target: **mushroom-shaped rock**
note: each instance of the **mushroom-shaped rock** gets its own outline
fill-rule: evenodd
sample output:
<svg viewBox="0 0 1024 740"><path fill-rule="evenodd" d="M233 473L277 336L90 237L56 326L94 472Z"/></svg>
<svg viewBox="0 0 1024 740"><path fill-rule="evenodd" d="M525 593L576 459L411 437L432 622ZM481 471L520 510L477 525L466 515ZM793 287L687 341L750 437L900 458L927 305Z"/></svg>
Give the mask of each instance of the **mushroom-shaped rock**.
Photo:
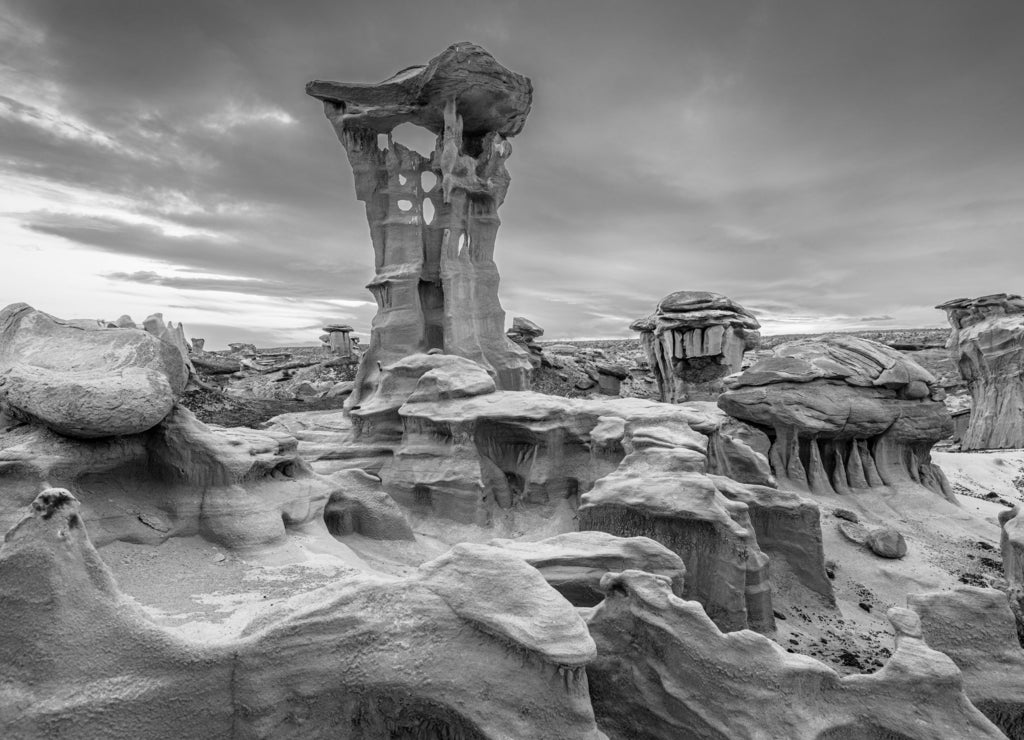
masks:
<svg viewBox="0 0 1024 740"><path fill-rule="evenodd" d="M936 306L946 311L952 330L947 345L971 393L972 403L968 427L960 442L963 450L1024 447L1024 299L1017 295L998 294L972 299L958 299Z"/></svg>
<svg viewBox="0 0 1024 740"><path fill-rule="evenodd" d="M651 316L633 322L630 328L641 333L641 341L655 375L663 402L676 403L689 400L712 400L721 392L724 377L740 370L744 352L757 346L760 339L759 322L749 311L723 295L704 291L679 291L664 297Z"/></svg>
<svg viewBox="0 0 1024 740"><path fill-rule="evenodd" d="M926 370L896 350L868 340L846 336L829 336L791 342L778 347L774 355L758 362L729 381L730 388L718 398L718 406L728 414L761 428L773 440L768 459L781 486L819 493L845 493L851 490L900 485L921 485L952 500L952 493L941 470L931 463L931 446L951 433L952 422L944 404L937 400L937 382Z"/></svg>
<svg viewBox="0 0 1024 740"><path fill-rule="evenodd" d="M0 311L0 405L41 422L57 433L76 438L95 438L134 434L150 429L167 416L187 382L188 373L182 353L172 344L161 340L144 331L128 328L106 328L94 323L64 321L34 309L26 304L14 304Z"/></svg>

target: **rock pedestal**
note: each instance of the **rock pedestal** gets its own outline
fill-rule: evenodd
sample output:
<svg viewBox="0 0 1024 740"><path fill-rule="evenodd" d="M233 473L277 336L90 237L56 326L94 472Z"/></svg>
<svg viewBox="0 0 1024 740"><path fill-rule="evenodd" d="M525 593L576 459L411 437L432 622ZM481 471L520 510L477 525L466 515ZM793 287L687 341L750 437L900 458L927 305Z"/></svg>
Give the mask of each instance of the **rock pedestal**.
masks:
<svg viewBox="0 0 1024 740"><path fill-rule="evenodd" d="M751 313L725 296L704 291L679 291L664 297L651 316L633 322L630 328L641 333L641 343L647 355L657 381L661 400L669 403L715 400L723 389L723 377L740 370L744 351L756 348L760 340L759 323Z"/></svg>
<svg viewBox="0 0 1024 740"><path fill-rule="evenodd" d="M1024 299L1016 295L996 294L973 299L958 299L941 304L936 308L945 310L952 329L947 345L971 393L972 403L969 424L961 439L961 450L1016 448L1024 447Z"/></svg>
<svg viewBox="0 0 1024 740"><path fill-rule="evenodd" d="M353 358L352 343L350 335L353 330L352 326L346 325L331 324L323 327L323 331L327 334L325 342L330 349L331 353L342 359L349 359Z"/></svg>
<svg viewBox="0 0 1024 740"><path fill-rule="evenodd" d="M463 42L450 47L424 66L411 67L378 84L311 81L306 93L321 100L353 167L357 198L365 203L375 255L375 276L368 286L378 302L378 314L373 320L370 344L362 359L350 404L355 407L375 386L380 367L415 353L438 349L474 360L486 367L502 390L527 389L531 367L525 352L504 336L504 313L497 296L499 277L493 258L499 209L511 180L503 162L512 153L508 138L520 133L531 105L532 86L528 78L507 70L479 46ZM435 149L428 158L393 141L391 131L407 121L426 128L438 136ZM380 135L387 135L386 149L378 145Z"/></svg>

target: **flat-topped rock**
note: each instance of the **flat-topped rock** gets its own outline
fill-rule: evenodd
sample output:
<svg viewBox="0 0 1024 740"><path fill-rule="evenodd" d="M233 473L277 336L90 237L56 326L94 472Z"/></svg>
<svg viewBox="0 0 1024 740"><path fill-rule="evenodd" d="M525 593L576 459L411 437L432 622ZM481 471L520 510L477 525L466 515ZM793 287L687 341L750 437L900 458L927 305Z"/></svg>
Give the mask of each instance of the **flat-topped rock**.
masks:
<svg viewBox="0 0 1024 740"><path fill-rule="evenodd" d="M310 96L342 106L347 125L387 133L401 123L412 122L440 135L444 127L444 108L447 101L454 99L466 134L480 134L493 131L507 137L521 132L532 103L532 85L529 79L504 67L480 46L465 41L452 45L424 65L408 67L379 83L354 83L315 80L307 84L306 91Z"/></svg>

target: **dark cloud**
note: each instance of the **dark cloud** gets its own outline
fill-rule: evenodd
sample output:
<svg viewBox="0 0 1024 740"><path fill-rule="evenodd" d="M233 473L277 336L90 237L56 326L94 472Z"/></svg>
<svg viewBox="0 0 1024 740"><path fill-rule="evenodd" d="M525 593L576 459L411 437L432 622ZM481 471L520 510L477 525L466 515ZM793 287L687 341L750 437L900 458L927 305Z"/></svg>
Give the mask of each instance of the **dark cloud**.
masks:
<svg viewBox="0 0 1024 740"><path fill-rule="evenodd" d="M103 271L118 284L188 291L200 307L233 292L308 304L310 311L331 317L328 299L364 300L373 260L362 205L355 200L349 164L317 102L304 95L303 84L313 78L373 81L428 58L455 40L477 40L508 66L534 78L535 108L508 164L513 176L496 252L507 311L536 319L551 336L628 334L628 320L647 314L662 295L684 288L723 291L780 325L943 323L931 307L950 296L1018 290L1024 262L1018 239L1024 218L1024 75L1024 6L1014 0L835 0L722 0L718 2L571 0L555 3L453 0L361 3L192 0L160 4L94 0L0 0L10 37L1 60L11 74L0 97L0 175L55 189L46 211L14 216L30 232L127 258L153 260L167 269ZM122 217L74 210L60 189L76 189L115 204ZM247 333L242 316L222 314Z"/></svg>

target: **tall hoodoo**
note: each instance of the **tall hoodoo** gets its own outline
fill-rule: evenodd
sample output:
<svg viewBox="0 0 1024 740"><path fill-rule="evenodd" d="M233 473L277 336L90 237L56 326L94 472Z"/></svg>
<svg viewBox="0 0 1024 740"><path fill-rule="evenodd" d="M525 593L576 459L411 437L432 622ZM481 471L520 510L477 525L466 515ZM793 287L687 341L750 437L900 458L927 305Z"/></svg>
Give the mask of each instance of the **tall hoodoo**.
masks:
<svg viewBox="0 0 1024 740"><path fill-rule="evenodd" d="M956 299L937 306L939 310L945 310L952 329L947 345L972 394L972 408L969 426L961 441L961 449L966 450L1024 447L1024 299L1016 295L997 294L971 299Z"/></svg>
<svg viewBox="0 0 1024 740"><path fill-rule="evenodd" d="M351 406L374 389L380 367L415 353L435 349L476 360L493 372L499 388L518 391L528 387L530 366L526 353L504 337L504 313L497 295L499 276L493 257L499 210L511 180L504 161L512 153L508 138L521 132L533 98L531 80L505 68L480 46L458 42L423 66L410 67L377 84L312 81L305 92L321 101L353 168L357 198L365 204L375 256L375 276L368 286L378 302L378 312L373 322L370 345L361 362ZM392 140L391 132L401 123L414 123L438 135L434 150L428 158ZM378 136L387 135L387 148L378 146Z"/></svg>

